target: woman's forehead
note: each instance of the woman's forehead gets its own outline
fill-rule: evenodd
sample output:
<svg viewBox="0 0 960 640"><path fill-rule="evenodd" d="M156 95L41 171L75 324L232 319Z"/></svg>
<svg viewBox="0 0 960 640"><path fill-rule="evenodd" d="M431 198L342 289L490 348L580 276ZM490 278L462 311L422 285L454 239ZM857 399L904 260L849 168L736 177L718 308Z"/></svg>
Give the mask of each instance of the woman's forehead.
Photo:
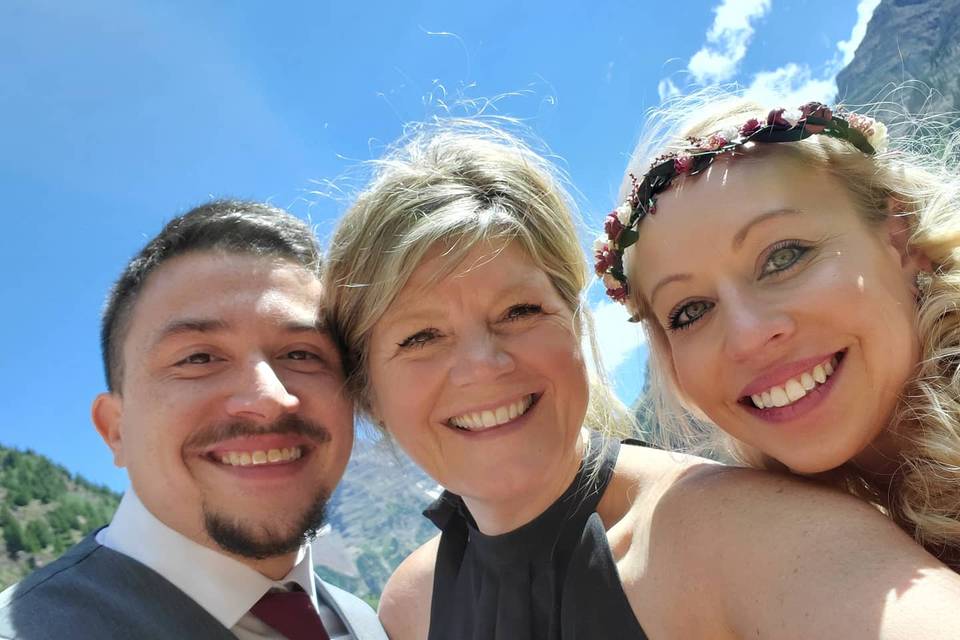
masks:
<svg viewBox="0 0 960 640"><path fill-rule="evenodd" d="M478 295L484 292L501 291L526 286L539 286L540 281L548 283L546 275L533 261L518 241L491 240L477 243L470 247L459 247L456 251L445 245L436 245L428 250L390 306L388 313L406 312L447 291L462 290Z"/></svg>

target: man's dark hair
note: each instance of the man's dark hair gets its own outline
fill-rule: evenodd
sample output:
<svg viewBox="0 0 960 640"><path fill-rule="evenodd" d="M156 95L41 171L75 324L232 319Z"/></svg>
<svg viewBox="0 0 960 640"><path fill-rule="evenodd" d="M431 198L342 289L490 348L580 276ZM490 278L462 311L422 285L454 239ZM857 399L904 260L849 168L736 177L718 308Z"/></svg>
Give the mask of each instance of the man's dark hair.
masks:
<svg viewBox="0 0 960 640"><path fill-rule="evenodd" d="M309 225L284 210L262 203L231 200L218 200L199 206L171 220L128 264L112 288L106 303L101 324L101 346L107 386L110 391L119 391L122 375L122 349L130 318L138 297L149 275L165 262L177 256L196 251L220 251L286 259L319 276L322 259L317 239Z"/></svg>

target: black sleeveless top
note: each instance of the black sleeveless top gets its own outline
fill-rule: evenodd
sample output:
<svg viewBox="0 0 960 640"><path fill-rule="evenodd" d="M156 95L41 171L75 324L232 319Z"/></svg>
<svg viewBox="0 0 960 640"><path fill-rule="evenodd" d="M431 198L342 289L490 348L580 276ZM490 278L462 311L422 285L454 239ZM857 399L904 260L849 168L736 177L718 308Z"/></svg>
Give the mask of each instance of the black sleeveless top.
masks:
<svg viewBox="0 0 960 640"><path fill-rule="evenodd" d="M647 640L626 598L607 540L605 528L596 510L611 477L620 445L594 434L587 459L568 489L544 512L530 523L505 534L490 537L480 532L460 496L445 491L424 513L442 532L435 569L428 640L581 640L605 638ZM589 472L596 464L600 468L591 483Z"/></svg>

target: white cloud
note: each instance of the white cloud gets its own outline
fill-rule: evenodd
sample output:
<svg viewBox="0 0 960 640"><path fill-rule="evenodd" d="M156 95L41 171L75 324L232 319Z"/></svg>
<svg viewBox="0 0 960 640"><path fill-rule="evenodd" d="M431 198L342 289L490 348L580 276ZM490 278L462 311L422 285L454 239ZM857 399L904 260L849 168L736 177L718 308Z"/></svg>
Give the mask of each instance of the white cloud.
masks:
<svg viewBox="0 0 960 640"><path fill-rule="evenodd" d="M618 367L625 363L633 354L645 344L645 336L639 325L628 321L629 316L623 306L610 300L605 299L600 301L592 310L601 360L607 373L612 376ZM589 353L589 345L585 344L584 349Z"/></svg>
<svg viewBox="0 0 960 640"><path fill-rule="evenodd" d="M707 40L703 47L692 56L688 64L688 69L696 81L702 84L709 84L726 81L735 76L740 62L746 54L747 47L754 33L752 22L766 15L771 5L771 0L724 0L714 9L715 19L707 34Z"/></svg>
<svg viewBox="0 0 960 640"><path fill-rule="evenodd" d="M772 71L765 71L755 74L746 92L747 96L764 104L779 104L785 106L794 106L813 100L828 103L834 101L837 92L836 75L853 59L856 49L864 38L867 26L880 0L860 0L857 9L858 18L852 29L849 39L837 42L837 53L825 66L819 77L815 76L809 66L790 63Z"/></svg>
<svg viewBox="0 0 960 640"><path fill-rule="evenodd" d="M845 66L851 62L858 47L862 41L866 33L867 26L875 10L879 4L881 0L861 0L857 7L858 20L854 26L849 39L847 40L838 42L837 47L842 55L841 65Z"/></svg>
<svg viewBox="0 0 960 640"><path fill-rule="evenodd" d="M857 20L851 30L849 38L837 42L835 54L816 72L810 65L792 62L775 69L755 73L746 85L745 95L764 104L797 105L812 100L828 103L836 99L836 74L851 62L857 49L865 36L868 24L881 0L860 0L857 6ZM771 0L724 0L714 9L715 19L707 35L707 41L689 61L688 68L695 82L702 84L721 82L736 78L739 63L745 55L754 34L753 22L770 12ZM663 78L658 85L658 92L661 102L685 92L671 78Z"/></svg>
<svg viewBox="0 0 960 640"><path fill-rule="evenodd" d="M832 102L836 93L835 72L826 77L816 78L808 66L789 63L780 68L772 71L766 71L755 74L751 83L745 91L745 96L762 104L769 105L797 106L811 101Z"/></svg>

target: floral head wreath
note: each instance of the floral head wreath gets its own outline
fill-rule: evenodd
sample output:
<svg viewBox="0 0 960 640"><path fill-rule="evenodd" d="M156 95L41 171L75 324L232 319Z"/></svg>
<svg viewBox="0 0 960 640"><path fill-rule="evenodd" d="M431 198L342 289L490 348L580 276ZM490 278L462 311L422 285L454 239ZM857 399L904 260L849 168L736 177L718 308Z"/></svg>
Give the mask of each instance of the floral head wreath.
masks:
<svg viewBox="0 0 960 640"><path fill-rule="evenodd" d="M866 116L842 111L835 114L829 107L817 102L810 102L793 112L782 108L773 110L764 118L751 118L740 127L731 127L702 138L690 137L684 150L661 155L654 160L646 174L639 180L631 173L632 188L626 200L605 218L604 231L594 243L595 271L603 280L608 297L627 306L634 322L638 320L636 309L630 308L628 297L628 285L624 263L624 251L638 240L638 224L647 215L655 215L657 195L669 188L677 176L699 174L710 166L717 156L751 147L756 143L794 142L819 134L846 141L865 154L872 155L885 150L887 131L884 124Z"/></svg>

